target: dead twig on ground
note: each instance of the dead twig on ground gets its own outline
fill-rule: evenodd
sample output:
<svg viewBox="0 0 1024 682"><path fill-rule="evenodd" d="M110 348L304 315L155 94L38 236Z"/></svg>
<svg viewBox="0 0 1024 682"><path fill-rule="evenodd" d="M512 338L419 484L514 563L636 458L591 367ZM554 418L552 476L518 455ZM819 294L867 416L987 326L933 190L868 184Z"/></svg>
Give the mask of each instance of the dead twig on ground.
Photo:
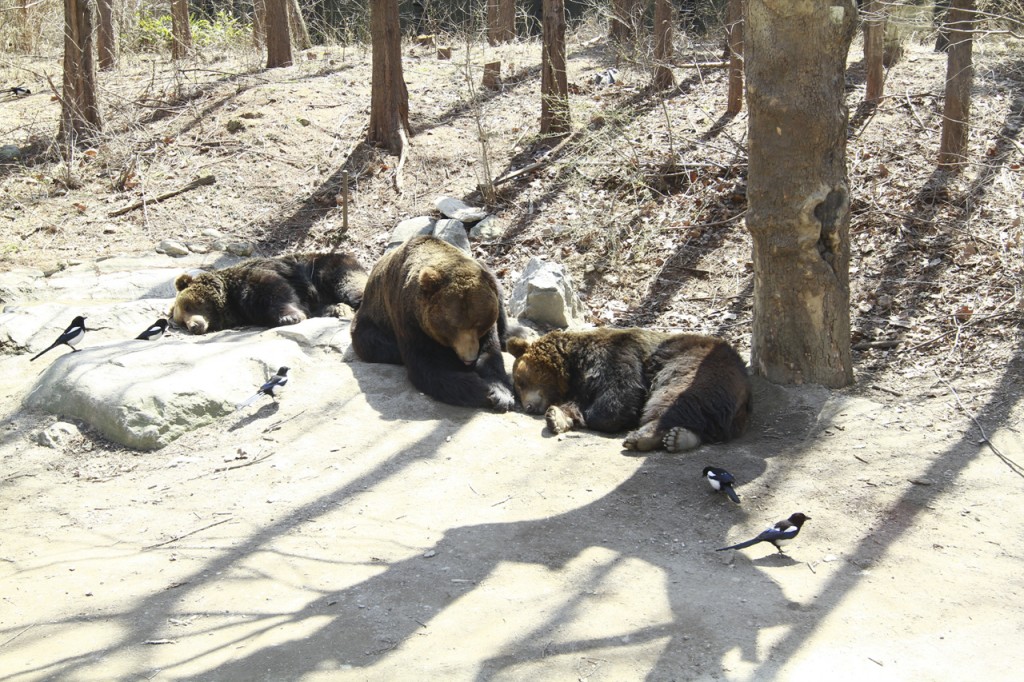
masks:
<svg viewBox="0 0 1024 682"><path fill-rule="evenodd" d="M975 416L963 403L959 395L951 383L947 381L944 377L938 376L939 380L944 383L953 395L961 411L969 417L978 429L982 436L983 440L996 455L1000 459L1016 474L1024 479L1024 467L1023 467L1002 453L989 438L981 424Z"/></svg>
<svg viewBox="0 0 1024 682"><path fill-rule="evenodd" d="M177 541L198 533L211 528L233 520L233 517L229 517L200 528L153 545L143 547L143 550L148 550L160 547Z"/></svg>
<svg viewBox="0 0 1024 682"><path fill-rule="evenodd" d="M158 196L151 200L142 199L128 206L109 213L108 217L116 217L143 207L150 203L159 203L176 196L202 186L215 184L216 180L214 175L207 175L199 178L191 182L186 186Z"/></svg>
<svg viewBox="0 0 1024 682"><path fill-rule="evenodd" d="M547 152L538 160L521 168L496 179L492 183L495 187L506 182L544 166L551 162L557 154L562 149L576 136L578 130L573 130L567 137L554 147Z"/></svg>

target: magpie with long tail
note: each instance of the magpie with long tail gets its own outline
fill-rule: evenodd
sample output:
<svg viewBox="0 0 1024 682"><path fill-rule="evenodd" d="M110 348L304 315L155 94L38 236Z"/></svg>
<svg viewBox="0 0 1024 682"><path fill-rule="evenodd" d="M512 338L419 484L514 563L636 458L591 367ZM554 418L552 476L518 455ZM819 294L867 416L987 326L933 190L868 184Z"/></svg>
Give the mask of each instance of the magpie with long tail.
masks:
<svg viewBox="0 0 1024 682"><path fill-rule="evenodd" d="M85 317L81 316L76 316L73 321L57 339L48 347L33 357L29 361L33 361L46 353L61 345L66 345L72 349L72 352L78 352L76 346L84 337L86 331L89 331L85 324Z"/></svg>
<svg viewBox="0 0 1024 682"><path fill-rule="evenodd" d="M277 373L261 386L257 392L245 401L236 406L237 410L243 409L265 394L275 399L289 381L287 375L289 368L284 366L279 369Z"/></svg>
<svg viewBox="0 0 1024 682"><path fill-rule="evenodd" d="M811 519L802 513L795 513L786 519L778 522L752 539L738 544L717 549L719 551L742 549L761 542L768 542L775 546L778 552L783 552L782 547L796 537L805 521Z"/></svg>
<svg viewBox="0 0 1024 682"><path fill-rule="evenodd" d="M162 337L166 331L168 324L168 319L160 319L135 338L139 340L155 341Z"/></svg>
<svg viewBox="0 0 1024 682"><path fill-rule="evenodd" d="M706 466L703 471L703 475L706 479L713 490L717 492L724 492L735 504L740 504L740 499L734 488L735 478L731 473L723 469L711 466Z"/></svg>

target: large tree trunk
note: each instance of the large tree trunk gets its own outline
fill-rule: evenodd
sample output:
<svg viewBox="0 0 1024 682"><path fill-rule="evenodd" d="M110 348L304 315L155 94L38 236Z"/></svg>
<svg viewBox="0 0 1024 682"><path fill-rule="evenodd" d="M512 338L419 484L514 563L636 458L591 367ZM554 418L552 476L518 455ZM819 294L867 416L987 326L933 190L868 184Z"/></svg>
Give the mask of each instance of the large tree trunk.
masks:
<svg viewBox="0 0 1024 682"><path fill-rule="evenodd" d="M289 0L288 15L292 38L300 51L312 48L312 41L299 4L299 0Z"/></svg>
<svg viewBox="0 0 1024 682"><path fill-rule="evenodd" d="M63 70L63 85L60 127L58 137L66 146L74 146L88 141L102 129L102 121L97 101L96 72L93 56L93 28L91 0L64 0L65 18L65 32Z"/></svg>
<svg viewBox="0 0 1024 682"><path fill-rule="evenodd" d="M112 0L97 0L98 18L97 46L99 67L103 70L114 68L116 61L116 54L114 44L114 32L113 23Z"/></svg>
<svg viewBox="0 0 1024 682"><path fill-rule="evenodd" d="M371 4L372 74L370 119L367 138L370 143L385 147L394 154L402 154L405 149L406 138L410 131L407 87L405 83L401 55L401 38L397 0L374 0Z"/></svg>
<svg viewBox="0 0 1024 682"><path fill-rule="evenodd" d="M611 7L611 15L609 21L609 37L613 40L620 43L633 43L636 39L637 25L643 10L643 4L638 0L612 0Z"/></svg>
<svg viewBox="0 0 1024 682"><path fill-rule="evenodd" d="M172 32L172 58L176 60L186 58L192 52L192 38L189 17L189 0L171 0Z"/></svg>
<svg viewBox="0 0 1024 682"><path fill-rule="evenodd" d="M726 28L727 42L729 54L727 109L728 114L738 114L742 109L743 96L744 44L744 29L743 22L744 0L729 0Z"/></svg>
<svg viewBox="0 0 1024 682"><path fill-rule="evenodd" d="M673 36L674 14L671 0L655 0L654 31L654 64L652 84L655 89L664 90L675 86L675 81L671 66L673 54Z"/></svg>
<svg viewBox="0 0 1024 682"><path fill-rule="evenodd" d="M975 0L952 0L945 16L945 32L948 37L946 82L942 130L938 162L941 167L956 169L964 164L969 134L969 122L973 76L973 35L976 21Z"/></svg>
<svg viewBox="0 0 1024 682"><path fill-rule="evenodd" d="M288 0L265 0L266 11L265 26L266 24L267 68L275 68L291 66L293 62L288 13Z"/></svg>
<svg viewBox="0 0 1024 682"><path fill-rule="evenodd" d="M745 20L747 96L749 123L748 227L753 239L754 288L751 366L755 372L777 383L817 383L832 387L848 385L853 379L850 344L849 301L849 244L850 196L845 159L847 112L844 102L846 57L858 22L854 0L748 0Z"/></svg>
<svg viewBox="0 0 1024 682"><path fill-rule="evenodd" d="M489 45L495 45L512 41L516 38L515 23L515 0L487 0L486 6L487 14L487 34Z"/></svg>
<svg viewBox="0 0 1024 682"><path fill-rule="evenodd" d="M568 97L565 39L566 24L563 0L543 0L542 37L541 123L540 130L542 134L558 135L569 133L571 126Z"/></svg>
<svg viewBox="0 0 1024 682"><path fill-rule="evenodd" d="M864 58L866 69L866 76L865 101L871 103L877 103L883 95L884 79L884 51L885 17L881 2L877 0L865 0L863 4L864 28Z"/></svg>

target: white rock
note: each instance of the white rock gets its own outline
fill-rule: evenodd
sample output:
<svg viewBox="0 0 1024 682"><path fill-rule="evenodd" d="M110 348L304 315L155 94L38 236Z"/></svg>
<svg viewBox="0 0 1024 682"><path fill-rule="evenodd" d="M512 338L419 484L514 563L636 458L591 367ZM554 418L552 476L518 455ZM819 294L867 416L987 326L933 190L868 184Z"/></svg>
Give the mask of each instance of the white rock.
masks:
<svg viewBox="0 0 1024 682"><path fill-rule="evenodd" d="M572 328L584 326L585 322L582 304L576 294L569 275L560 264L546 262L536 258L531 258L518 282L514 286L508 308L509 315L525 319L545 327Z"/></svg>
<svg viewBox="0 0 1024 682"><path fill-rule="evenodd" d="M470 238L485 241L496 241L503 237L505 230L505 226L495 215L489 215L472 227L469 233Z"/></svg>
<svg viewBox="0 0 1024 682"><path fill-rule="evenodd" d="M437 221L433 231L433 235L459 248L468 253L470 252L470 245L465 225L461 221L453 219L443 219Z"/></svg>
<svg viewBox="0 0 1024 682"><path fill-rule="evenodd" d="M52 424L45 429L35 434L33 439L39 444L50 448L61 449L69 445L76 440L81 438L81 434L77 426L71 423L58 421Z"/></svg>
<svg viewBox="0 0 1024 682"><path fill-rule="evenodd" d="M188 248L180 242L166 238L157 245L156 252L175 257L188 255L189 251Z"/></svg>

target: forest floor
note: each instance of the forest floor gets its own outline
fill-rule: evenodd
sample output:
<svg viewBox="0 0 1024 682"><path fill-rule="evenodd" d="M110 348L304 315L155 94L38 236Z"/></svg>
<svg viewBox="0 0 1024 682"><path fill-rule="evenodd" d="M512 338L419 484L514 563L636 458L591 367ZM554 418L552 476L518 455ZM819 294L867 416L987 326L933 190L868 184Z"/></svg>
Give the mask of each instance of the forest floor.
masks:
<svg viewBox="0 0 1024 682"><path fill-rule="evenodd" d="M623 457L616 440L588 434L548 439L528 416L477 414L432 404L406 387L400 370L322 360L331 371L308 380L325 393L336 379L344 406L324 425L299 416L317 408L315 391L282 408L285 423L230 433L210 427L141 457L90 433L68 450L40 448L26 436L53 419L20 411L30 371L19 356L5 356L0 411L8 425L0 446L0 577L0 676L10 679L386 679L436 677L451 679L811 679L1003 679L1021 664L1024 513L1022 345L1024 49L994 40L977 44L969 164L956 176L936 171L946 57L913 40L887 77L885 98L873 112L861 108L864 70L854 46L847 78L851 121L847 157L852 193L851 305L856 385L843 391L759 386L755 423L743 440L681 456ZM372 265L399 219L430 213L439 194L479 203L478 184L541 158L550 145L538 139L539 47L533 42L494 48L462 43L442 62L432 47L408 45L403 52L413 134L400 194L394 186L397 159L363 144L371 84L368 49L331 47L308 50L288 69L260 71L255 56L204 54L173 69L161 58L131 58L99 79L106 131L95 147L61 162L49 146L60 112L43 75L60 73L57 57L0 59L0 83L32 88L27 98L0 94L0 143L22 146L23 165L0 166L0 266L58 272L72 264L150 251L163 239L206 244L208 227L255 244L262 255L342 246ZM506 227L502 240L473 247L510 289L533 255L565 264L594 324L672 328L724 336L749 357L752 281L751 244L745 228L746 116L725 117L725 70L679 66L679 88L661 98L646 92L647 70L586 31L573 36L568 51L572 117L579 132L538 171L501 185L493 210ZM711 552L797 510L813 517L786 558L755 547L738 554ZM712 460L742 477L744 504L734 509L692 483ZM216 183L112 218L111 212L207 175ZM718 44L681 40L679 64L717 61ZM481 63L502 59L505 85L498 91L479 91ZM338 197L346 176L351 200L345 232ZM621 72L615 85L595 85L593 76L613 66Z"/></svg>

